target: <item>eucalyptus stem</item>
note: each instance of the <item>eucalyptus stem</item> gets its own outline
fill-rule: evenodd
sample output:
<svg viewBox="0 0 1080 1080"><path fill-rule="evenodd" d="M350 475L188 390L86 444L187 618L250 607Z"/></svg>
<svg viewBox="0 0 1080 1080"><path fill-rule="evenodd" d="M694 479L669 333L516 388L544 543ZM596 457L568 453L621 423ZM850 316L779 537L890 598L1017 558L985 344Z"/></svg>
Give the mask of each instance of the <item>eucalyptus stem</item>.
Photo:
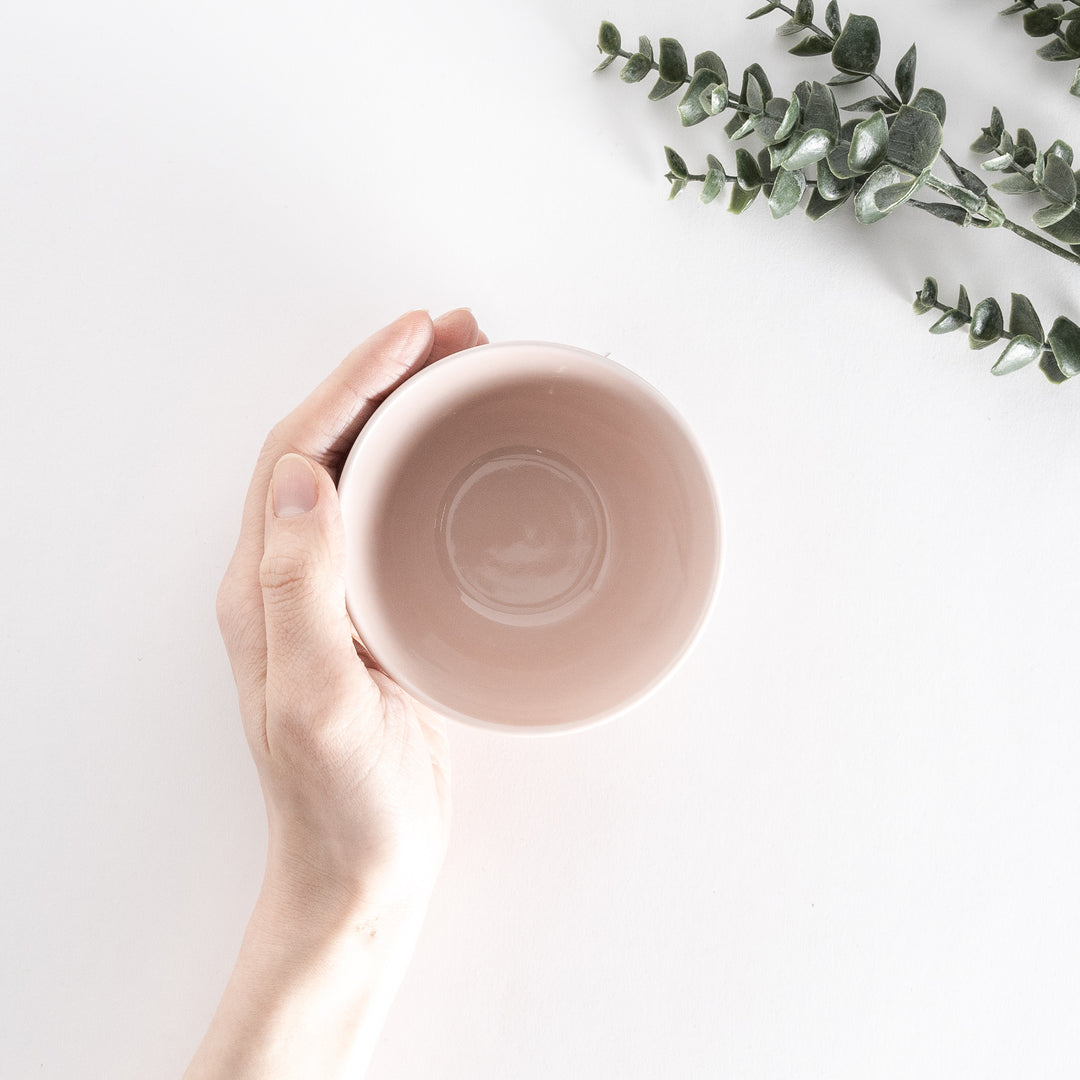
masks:
<svg viewBox="0 0 1080 1080"><path fill-rule="evenodd" d="M1047 251L1075 264L1080 265L1080 255L1068 249L1063 248L1042 236L1009 219L1005 216L1001 222L1002 227Z"/></svg>
<svg viewBox="0 0 1080 1080"><path fill-rule="evenodd" d="M1030 242L1035 244L1044 250L1074 264L1080 265L1080 256L1069 249L1065 248L1011 220L993 203L998 212L995 216L995 220L999 226ZM926 186L948 196L953 186L932 175L926 179ZM929 210L928 204L909 199L908 202L920 209Z"/></svg>

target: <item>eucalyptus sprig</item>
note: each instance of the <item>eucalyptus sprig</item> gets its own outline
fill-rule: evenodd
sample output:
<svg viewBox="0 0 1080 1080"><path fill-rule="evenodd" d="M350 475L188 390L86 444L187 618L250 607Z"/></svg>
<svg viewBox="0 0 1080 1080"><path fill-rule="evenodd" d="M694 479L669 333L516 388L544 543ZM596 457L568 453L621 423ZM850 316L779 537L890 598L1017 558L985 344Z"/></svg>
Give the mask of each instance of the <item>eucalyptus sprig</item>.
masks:
<svg viewBox="0 0 1080 1080"><path fill-rule="evenodd" d="M794 7L772 0L747 17L753 20L780 10L790 17L777 30L782 37L803 36L789 51L800 56L829 55L837 73L826 83L801 81L788 98L774 94L768 75L757 62L744 69L736 94L724 63L714 51L697 53L691 65L679 40L661 37L657 53L648 37L639 37L636 50L623 49L621 33L611 22L602 22L597 45L604 56L598 71L623 58L622 80L632 84L658 74L648 98L657 101L683 91L677 107L684 127L730 112L723 130L734 143L754 134L764 146L755 154L737 147L733 170L709 153L702 171L693 172L676 149L665 147L671 198L698 182L703 203L713 202L728 189L728 210L740 215L763 193L775 219L789 214L805 202L805 213L816 221L851 200L857 220L871 225L906 203L955 225L1005 229L1064 260L1080 265L1080 211L1077 204L1078 175L1071 171L1071 150L1060 139L1041 155L1025 128L1012 137L996 110L974 147L989 157L983 168L1010 174L995 187L1006 192L1040 191L1049 201L1034 217L1048 238L1009 219L979 175L956 162L942 147L947 102L938 90L916 86L917 49L914 44L900 57L891 84L879 72L882 39L875 19L854 13L842 21L837 0L827 3L822 26L815 23L814 0L798 0ZM832 88L867 81L877 83L876 93L841 107ZM940 197L935 202L915 197L927 189ZM933 171L941 160L952 174L944 177ZM841 111L867 115L841 120Z"/></svg>
<svg viewBox="0 0 1080 1080"><path fill-rule="evenodd" d="M984 298L973 309L966 289L961 283L956 303L951 306L940 302L937 281L929 276L915 298L913 306L917 315L936 310L943 313L929 329L932 334L945 334L967 327L970 349L982 349L1003 339L1009 342L992 367L991 373L997 375L1011 373L1039 360L1042 371L1053 381L1062 381L1080 373L1080 326L1065 316L1058 316L1048 333L1044 333L1043 325L1030 300L1023 294L1012 292L1008 330L1005 329L1002 307L994 297Z"/></svg>
<svg viewBox="0 0 1080 1080"><path fill-rule="evenodd" d="M1058 62L1074 60L1080 60L1080 0L1068 0L1073 5L1067 10L1063 3L1039 4L1033 0L1019 0L1001 11L1000 15L1011 15L1023 12L1022 24L1026 33L1033 38L1051 37L1051 41L1036 50L1037 54L1045 60ZM1069 93L1080 98L1080 66L1074 74Z"/></svg>
<svg viewBox="0 0 1080 1080"><path fill-rule="evenodd" d="M680 155L668 153L672 198L692 182L702 182L702 200L709 202L734 178L729 209L740 214L764 191L775 218L796 210L808 190L807 213L815 221L851 199L857 220L867 224L881 220L927 187L949 201L945 203L915 200L912 205L957 224L986 228L1003 227L1059 257L1080 265L1080 255L1008 219L983 182L941 149L946 106L942 93L928 87L915 89L916 49L914 45L899 59L892 87L877 72L881 49L880 33L873 17L852 14L842 24L836 0L827 5L824 28L814 24L814 0L799 0L795 8L773 1L749 15L753 19L780 9L791 16L779 29L781 35L808 34L792 51L804 56L822 52L827 45L838 74L826 83L802 81L788 99L774 95L767 73L756 63L743 70L740 93L733 93L724 61L713 51L698 53L691 69L682 45L674 38L660 38L658 54L647 36L639 37L636 51L623 50L620 31L609 21L601 24L598 47L605 56L597 71L623 57L622 80L632 84L658 72L648 98L657 101L685 88L678 107L683 126L691 126L728 111L734 114L724 127L733 142L755 134L768 154L737 154L734 174L709 162L703 172L691 172ZM832 87L873 79L882 92L841 107ZM932 171L940 156L953 176L946 180ZM870 114L841 122L840 110Z"/></svg>
<svg viewBox="0 0 1080 1080"><path fill-rule="evenodd" d="M1080 252L1080 198L1078 194L1078 177L1072 168L1074 157L1072 147L1058 138L1041 154L1032 135L1026 128L1019 128L1015 136L1006 129L1000 109L993 107L990 122L971 146L973 152L989 157L982 164L983 170L1008 174L1001 180L993 184L994 188L1008 194L1039 193L1048 203L1033 214L1033 222L1056 240L1069 244L1074 254Z"/></svg>

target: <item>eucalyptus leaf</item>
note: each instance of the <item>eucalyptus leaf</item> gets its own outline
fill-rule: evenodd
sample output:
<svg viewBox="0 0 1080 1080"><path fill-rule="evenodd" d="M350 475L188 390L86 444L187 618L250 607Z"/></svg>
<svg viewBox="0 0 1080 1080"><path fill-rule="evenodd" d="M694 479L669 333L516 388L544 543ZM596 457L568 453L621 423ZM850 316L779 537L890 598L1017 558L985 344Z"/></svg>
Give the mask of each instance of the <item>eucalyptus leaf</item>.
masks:
<svg viewBox="0 0 1080 1080"><path fill-rule="evenodd" d="M738 184L733 184L731 190L731 195L728 210L735 215L742 214L752 203L760 191L760 186L746 190Z"/></svg>
<svg viewBox="0 0 1080 1080"><path fill-rule="evenodd" d="M765 71L759 63L752 63L743 72L742 88L740 96L742 101L746 103L748 83L751 77L757 81L763 100L767 100L773 96L771 84Z"/></svg>
<svg viewBox="0 0 1080 1080"><path fill-rule="evenodd" d="M839 114L835 97L829 88L816 80L811 85L811 92L802 114L801 126L804 130L819 129L827 132L834 141L837 137L840 129Z"/></svg>
<svg viewBox="0 0 1080 1080"><path fill-rule="evenodd" d="M930 333L939 335L955 331L965 325L967 321L964 316L954 309L950 309L943 314L929 329Z"/></svg>
<svg viewBox="0 0 1080 1080"><path fill-rule="evenodd" d="M875 71L880 55L881 46L880 33L876 22L871 16L849 15L832 50L832 62L839 71L850 74L869 74Z"/></svg>
<svg viewBox="0 0 1080 1080"><path fill-rule="evenodd" d="M1041 187L1044 193L1057 201L1071 206L1075 202L1077 194L1076 180L1070 167L1061 158L1054 155L1046 155L1044 173Z"/></svg>
<svg viewBox="0 0 1080 1080"><path fill-rule="evenodd" d="M755 75L749 74L745 81L745 87L743 95L743 101L752 114L760 114L764 111L765 98L761 85Z"/></svg>
<svg viewBox="0 0 1080 1080"><path fill-rule="evenodd" d="M1052 203L1035 211L1032 216L1033 222L1041 228L1046 228L1057 224L1074 212L1073 207L1068 204Z"/></svg>
<svg viewBox="0 0 1080 1080"><path fill-rule="evenodd" d="M839 36L842 31L842 27L837 0L830 0L825 11L825 19L826 27L834 37Z"/></svg>
<svg viewBox="0 0 1080 1080"><path fill-rule="evenodd" d="M763 112L755 118L754 128L759 137L767 146L783 141L777 134L786 118L790 104L782 98L774 98L767 102Z"/></svg>
<svg viewBox="0 0 1080 1080"><path fill-rule="evenodd" d="M683 83L675 81L671 82L659 77L648 96L649 100L661 100L675 93L682 87Z"/></svg>
<svg viewBox="0 0 1080 1080"><path fill-rule="evenodd" d="M779 6L779 0L775 3L769 3L757 9L745 17L749 20L756 19L769 14Z"/></svg>
<svg viewBox="0 0 1080 1080"><path fill-rule="evenodd" d="M1037 340L1040 344L1044 341L1045 337L1041 322L1031 302L1025 295L1013 292L1011 296L1011 305L1009 325L1009 333L1015 335L1027 335Z"/></svg>
<svg viewBox="0 0 1080 1080"><path fill-rule="evenodd" d="M702 121L711 115L716 115L720 108L714 112L705 104L706 100L711 102L713 90L722 87L719 76L713 69L698 69L690 81L689 86L678 107L683 126L691 126ZM726 104L726 86L723 90L724 103Z"/></svg>
<svg viewBox="0 0 1080 1080"><path fill-rule="evenodd" d="M670 201L678 196L687 186L687 179L679 177L672 177L670 189L668 197Z"/></svg>
<svg viewBox="0 0 1080 1080"><path fill-rule="evenodd" d="M689 171L685 161L678 152L669 146L665 146L665 154L668 166L671 173L678 178L687 179L689 175Z"/></svg>
<svg viewBox="0 0 1080 1080"><path fill-rule="evenodd" d="M955 307L963 316L971 316L971 308L970 299L965 287L962 283L959 287L958 299Z"/></svg>
<svg viewBox="0 0 1080 1080"><path fill-rule="evenodd" d="M782 157L778 162L785 170L800 170L819 161L827 155L836 141L827 132L819 129L812 129L790 139Z"/></svg>
<svg viewBox="0 0 1080 1080"><path fill-rule="evenodd" d="M1039 358L1043 350L1043 345L1041 339L1037 341L1033 337L1023 334L1013 337L991 369L991 374L998 375L1008 374L1020 369Z"/></svg>
<svg viewBox="0 0 1080 1080"><path fill-rule="evenodd" d="M621 50L621 34L617 27L609 21L603 21L600 26L598 40L598 46L603 53L611 55L618 55Z"/></svg>
<svg viewBox="0 0 1080 1080"><path fill-rule="evenodd" d="M726 171L721 167L709 167L706 173L706 177L700 195L701 202L708 204L715 200L723 190L726 182Z"/></svg>
<svg viewBox="0 0 1080 1080"><path fill-rule="evenodd" d="M1070 145L1066 143L1062 140L1058 139L1053 142L1047 151L1047 156L1055 156L1061 158L1067 165L1072 166L1074 159L1073 151Z"/></svg>
<svg viewBox="0 0 1080 1080"><path fill-rule="evenodd" d="M797 207L807 186L804 174L800 171L791 171L781 170L774 184L769 197L769 204L774 220L787 215Z"/></svg>
<svg viewBox="0 0 1080 1080"><path fill-rule="evenodd" d="M801 108L797 96L793 94L786 108L784 116L774 135L778 143L786 140L793 131L800 118Z"/></svg>
<svg viewBox="0 0 1080 1080"><path fill-rule="evenodd" d="M861 82L870 76L866 74L839 73L833 76L828 80L827 85L832 86L837 86L853 84Z"/></svg>
<svg viewBox="0 0 1080 1080"><path fill-rule="evenodd" d="M896 106L890 99L882 95L873 95L843 106L841 111L850 112L868 112L874 110L891 113L896 111Z"/></svg>
<svg viewBox="0 0 1080 1080"><path fill-rule="evenodd" d="M842 124L837 145L828 154L826 160L830 170L838 179L849 179L861 175L862 170L852 170L848 163L848 157L850 145L854 132L860 121L853 119L848 119Z"/></svg>
<svg viewBox="0 0 1080 1080"><path fill-rule="evenodd" d="M814 14L814 5L813 0L797 0L797 2L794 13L792 17L800 26L807 27L813 22Z"/></svg>
<svg viewBox="0 0 1080 1080"><path fill-rule="evenodd" d="M1023 18L1023 25L1026 33L1033 37L1044 37L1055 33L1058 28L1058 20L1064 12L1064 8L1062 4L1053 3L1029 11Z"/></svg>
<svg viewBox="0 0 1080 1080"><path fill-rule="evenodd" d="M1038 190L1038 186L1027 173L1017 173L1008 176L1004 179L993 184L993 188L1009 194L1019 194L1031 192Z"/></svg>
<svg viewBox="0 0 1080 1080"><path fill-rule="evenodd" d="M934 163L941 148L943 135L941 124L933 113L907 105L902 105L889 129L886 158L892 164L913 174L919 174Z"/></svg>
<svg viewBox="0 0 1080 1080"><path fill-rule="evenodd" d="M925 177L915 177L887 162L878 167L865 181L855 196L855 211L857 220L864 224L870 224L882 219L918 189ZM877 198L883 196L880 203Z"/></svg>
<svg viewBox="0 0 1080 1080"><path fill-rule="evenodd" d="M1064 376L1070 378L1080 373L1080 328L1072 320L1060 315L1051 328L1047 338L1058 366Z"/></svg>
<svg viewBox="0 0 1080 1080"><path fill-rule="evenodd" d="M1074 21L1070 21L1066 24L1065 31L1065 43L1076 53L1080 48L1080 23ZM1074 16L1080 16L1080 10L1074 9Z"/></svg>
<svg viewBox="0 0 1080 1080"><path fill-rule="evenodd" d="M776 30L777 35L782 37L791 36L804 32L806 28L804 24L797 22L793 19L789 19L788 21L780 25Z"/></svg>
<svg viewBox="0 0 1080 1080"><path fill-rule="evenodd" d="M874 190L873 196L875 207L884 214L889 213L908 199L919 186L918 179L914 181L904 181Z"/></svg>
<svg viewBox="0 0 1080 1080"><path fill-rule="evenodd" d="M854 188L854 178L839 178L835 176L829 167L826 160L818 163L816 174L816 191L825 201L835 202L844 200L850 195Z"/></svg>
<svg viewBox="0 0 1080 1080"><path fill-rule="evenodd" d="M1003 314L997 300L991 297L979 302L972 313L969 331L969 345L975 349L981 349L991 344L999 339L1004 328Z"/></svg>
<svg viewBox="0 0 1080 1080"><path fill-rule="evenodd" d="M833 43L831 39L817 35L809 35L788 51L793 55L800 57L809 57L825 55L832 51Z"/></svg>
<svg viewBox="0 0 1080 1080"><path fill-rule="evenodd" d="M599 65L593 69L596 73L604 70L614 62L620 55L616 53L606 55Z"/></svg>
<svg viewBox="0 0 1080 1080"><path fill-rule="evenodd" d="M727 105L729 100L728 86L722 83L715 83L709 85L699 96L699 101L703 110L710 116L715 116L722 112Z"/></svg>
<svg viewBox="0 0 1080 1080"><path fill-rule="evenodd" d="M895 83L899 96L904 103L910 102L914 88L914 84L917 56L916 44L913 44L900 61L895 74Z"/></svg>
<svg viewBox="0 0 1080 1080"><path fill-rule="evenodd" d="M872 171L884 160L889 136L889 129L884 114L879 111L873 113L866 119L857 124L852 135L847 159L849 169L855 174Z"/></svg>
<svg viewBox="0 0 1080 1080"><path fill-rule="evenodd" d="M929 203L910 199L909 202L914 205L938 218L951 222L963 228L971 223L971 214L962 207L949 203L941 203L937 202Z"/></svg>
<svg viewBox="0 0 1080 1080"><path fill-rule="evenodd" d="M736 113L731 120L725 126L724 130L732 141L738 141L752 133L754 129L756 118L752 116L744 118L742 114Z"/></svg>
<svg viewBox="0 0 1080 1080"><path fill-rule="evenodd" d="M729 82L727 70L722 59L713 51L704 51L695 55L694 68L695 73L700 70L707 69L715 72L718 77L718 81L726 86Z"/></svg>
<svg viewBox="0 0 1080 1080"><path fill-rule="evenodd" d="M924 281L923 287L916 295L914 303L914 309L917 314L922 314L933 309L936 304L938 296L938 287L936 279L928 276Z"/></svg>
<svg viewBox="0 0 1080 1080"><path fill-rule="evenodd" d="M1076 59L1078 54L1073 48L1064 41L1055 37L1050 42L1036 50L1038 56L1045 60L1059 62Z"/></svg>
<svg viewBox="0 0 1080 1080"><path fill-rule="evenodd" d="M689 78L687 59L683 48L678 40L671 38L661 38L659 42L659 75L662 80L668 83L682 84Z"/></svg>
<svg viewBox="0 0 1080 1080"><path fill-rule="evenodd" d="M816 221L843 205L846 200L847 196L839 200L828 200L822 197L819 190L813 190L807 204L805 214L812 220Z"/></svg>
<svg viewBox="0 0 1080 1080"><path fill-rule="evenodd" d="M750 152L743 148L739 148L735 150L736 162L736 174L739 186L746 190L760 187L763 179L756 159Z"/></svg>
<svg viewBox="0 0 1080 1080"><path fill-rule="evenodd" d="M631 55L620 72L620 78L627 83L635 83L645 78L652 69L652 58L640 51Z"/></svg>
<svg viewBox="0 0 1080 1080"><path fill-rule="evenodd" d="M977 195L966 188L941 182L934 185L937 191L951 198L967 211L974 213L984 212L986 201L985 197Z"/></svg>

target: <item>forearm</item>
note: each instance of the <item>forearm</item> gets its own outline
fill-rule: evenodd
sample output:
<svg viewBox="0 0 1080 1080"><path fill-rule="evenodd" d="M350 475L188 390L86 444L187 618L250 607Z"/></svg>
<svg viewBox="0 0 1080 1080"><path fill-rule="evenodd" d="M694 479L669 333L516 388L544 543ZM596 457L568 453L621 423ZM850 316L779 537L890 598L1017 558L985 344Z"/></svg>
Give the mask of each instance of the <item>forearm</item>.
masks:
<svg viewBox="0 0 1080 1080"><path fill-rule="evenodd" d="M204 1040L184 1076L184 1080L284 1080L317 1077L321 1080L358 1079L363 1076L385 1017L408 964L424 914L424 904L376 910L317 895L304 896L266 880L246 930L236 965Z"/></svg>

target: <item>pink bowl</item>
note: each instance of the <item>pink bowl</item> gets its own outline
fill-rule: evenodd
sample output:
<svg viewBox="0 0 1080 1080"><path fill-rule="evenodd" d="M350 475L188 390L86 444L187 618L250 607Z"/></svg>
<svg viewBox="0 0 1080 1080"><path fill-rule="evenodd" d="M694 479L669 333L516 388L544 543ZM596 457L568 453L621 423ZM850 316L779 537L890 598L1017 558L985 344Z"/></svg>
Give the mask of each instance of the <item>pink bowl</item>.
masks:
<svg viewBox="0 0 1080 1080"><path fill-rule="evenodd" d="M671 674L702 629L717 589L721 564L720 519L715 492L702 453L684 421L654 388L612 360L568 346L533 341L483 345L439 360L408 380L380 405L352 447L338 483L347 542L346 606L359 636L383 670L414 696L443 714L476 726L533 733L574 730L610 718L641 700Z"/></svg>

